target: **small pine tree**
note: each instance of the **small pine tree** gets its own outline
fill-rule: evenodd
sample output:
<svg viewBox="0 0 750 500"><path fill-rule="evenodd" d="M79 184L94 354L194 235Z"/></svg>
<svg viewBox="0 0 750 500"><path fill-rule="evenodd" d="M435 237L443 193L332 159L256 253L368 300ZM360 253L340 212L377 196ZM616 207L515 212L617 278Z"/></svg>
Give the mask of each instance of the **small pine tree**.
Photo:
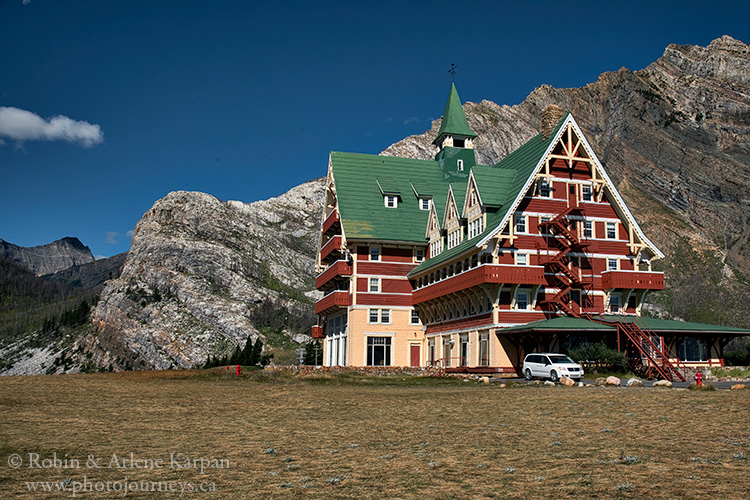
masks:
<svg viewBox="0 0 750 500"><path fill-rule="evenodd" d="M245 365L252 365L253 363L251 362L253 347L253 339L249 336L243 349L242 348L240 359L241 359L240 364Z"/></svg>
<svg viewBox="0 0 750 500"><path fill-rule="evenodd" d="M322 360L322 350L318 341L314 339L305 344L305 349L303 365L317 365L318 361Z"/></svg>
<svg viewBox="0 0 750 500"><path fill-rule="evenodd" d="M250 361L249 365L257 365L261 363L262 354L263 348L263 343L259 336L255 342L252 348Z"/></svg>
<svg viewBox="0 0 750 500"><path fill-rule="evenodd" d="M230 359L228 364L233 365L239 364L240 360L241 352L239 345L237 345Z"/></svg>

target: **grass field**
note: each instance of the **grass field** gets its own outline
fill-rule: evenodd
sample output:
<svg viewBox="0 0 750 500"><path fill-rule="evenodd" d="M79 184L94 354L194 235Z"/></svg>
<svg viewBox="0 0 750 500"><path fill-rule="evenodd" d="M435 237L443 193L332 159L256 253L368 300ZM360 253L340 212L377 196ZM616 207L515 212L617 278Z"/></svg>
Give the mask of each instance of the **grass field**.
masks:
<svg viewBox="0 0 750 500"><path fill-rule="evenodd" d="M239 378L215 372L152 372L0 378L0 498L71 498L76 485L95 491L76 491L75 498L322 498L329 499L617 498L746 499L750 497L750 390L704 392L666 389L580 388L512 386L425 378L338 376L301 379L285 373L269 375L255 373ZM27 481L68 481L63 492L28 492ZM193 484L197 491L158 491L178 482ZM135 483L155 491L123 491ZM110 491L95 492L109 481ZM203 475L197 462L205 460Z"/></svg>

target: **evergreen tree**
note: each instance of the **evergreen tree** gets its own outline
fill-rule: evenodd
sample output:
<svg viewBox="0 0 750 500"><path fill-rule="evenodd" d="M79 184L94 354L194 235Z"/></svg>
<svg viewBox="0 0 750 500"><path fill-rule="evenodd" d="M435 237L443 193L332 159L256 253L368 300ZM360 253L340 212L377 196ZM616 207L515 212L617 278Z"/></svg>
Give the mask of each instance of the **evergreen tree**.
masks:
<svg viewBox="0 0 750 500"><path fill-rule="evenodd" d="M318 341L314 339L305 344L305 348L303 364L306 365L317 365L320 360L322 360L322 350Z"/></svg>

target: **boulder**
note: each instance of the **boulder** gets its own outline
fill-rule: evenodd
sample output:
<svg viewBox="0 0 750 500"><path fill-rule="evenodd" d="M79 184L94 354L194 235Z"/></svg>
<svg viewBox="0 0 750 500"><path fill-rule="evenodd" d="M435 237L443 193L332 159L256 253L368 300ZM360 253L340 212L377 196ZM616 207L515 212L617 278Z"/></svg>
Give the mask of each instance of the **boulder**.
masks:
<svg viewBox="0 0 750 500"><path fill-rule="evenodd" d="M550 381L545 381L543 385L546 386L550 387L554 387L556 384L554 382Z"/></svg>
<svg viewBox="0 0 750 500"><path fill-rule="evenodd" d="M629 378L627 382L627 387L642 387L644 386L643 382L639 379L635 378Z"/></svg>
<svg viewBox="0 0 750 500"><path fill-rule="evenodd" d="M600 377L595 380L595 386L601 386L605 385L606 381L606 380L604 377Z"/></svg>
<svg viewBox="0 0 750 500"><path fill-rule="evenodd" d="M743 384L735 384L731 386L731 390L741 390L746 388L747 387Z"/></svg>
<svg viewBox="0 0 750 500"><path fill-rule="evenodd" d="M570 378L566 376L562 376L559 381L561 385L567 386L569 387L575 385L575 382Z"/></svg>
<svg viewBox="0 0 750 500"><path fill-rule="evenodd" d="M663 380L659 380L653 383L653 387L660 387L671 388L673 385L671 381Z"/></svg>
<svg viewBox="0 0 750 500"><path fill-rule="evenodd" d="M621 382L621 381L618 377L610 376L608 377L607 377L605 381L605 385L610 386L619 386Z"/></svg>
<svg viewBox="0 0 750 500"><path fill-rule="evenodd" d="M479 379L481 383L489 384L490 382L490 381L489 377L485 376L483 376Z"/></svg>

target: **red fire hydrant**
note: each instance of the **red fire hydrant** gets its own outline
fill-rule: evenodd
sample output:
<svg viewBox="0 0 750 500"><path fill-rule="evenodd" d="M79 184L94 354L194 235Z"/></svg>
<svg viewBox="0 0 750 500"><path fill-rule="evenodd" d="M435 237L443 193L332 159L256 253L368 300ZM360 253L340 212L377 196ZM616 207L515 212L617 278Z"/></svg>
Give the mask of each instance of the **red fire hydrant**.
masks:
<svg viewBox="0 0 750 500"><path fill-rule="evenodd" d="M702 387L702 380L703 376L701 372L697 372L694 377L696 382L696 385L700 387L701 385Z"/></svg>
<svg viewBox="0 0 750 500"><path fill-rule="evenodd" d="M238 364L236 368L236 375L239 376L241 375L241 368L239 364Z"/></svg>

